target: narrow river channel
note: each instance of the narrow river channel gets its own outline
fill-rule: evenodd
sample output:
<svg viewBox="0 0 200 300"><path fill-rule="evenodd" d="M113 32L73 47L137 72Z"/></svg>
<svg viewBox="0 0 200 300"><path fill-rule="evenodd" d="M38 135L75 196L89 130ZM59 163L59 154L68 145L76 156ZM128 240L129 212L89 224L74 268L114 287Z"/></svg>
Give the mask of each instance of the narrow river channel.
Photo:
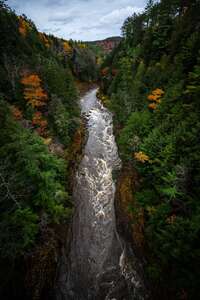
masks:
<svg viewBox="0 0 200 300"><path fill-rule="evenodd" d="M83 157L78 169L75 181L74 191L73 195L75 207L72 229L72 236L67 264L66 274L63 273L61 278L62 286L62 296L58 299L88 300L103 299L111 300L126 299L143 299L142 283L137 272L130 267L126 253L126 247L124 243L117 233L114 204L115 190L115 185L112 174L114 170L120 169L121 164L113 132L112 115L99 101L96 96L96 88L87 94L81 100L81 108L83 116L86 118L88 135Z"/></svg>

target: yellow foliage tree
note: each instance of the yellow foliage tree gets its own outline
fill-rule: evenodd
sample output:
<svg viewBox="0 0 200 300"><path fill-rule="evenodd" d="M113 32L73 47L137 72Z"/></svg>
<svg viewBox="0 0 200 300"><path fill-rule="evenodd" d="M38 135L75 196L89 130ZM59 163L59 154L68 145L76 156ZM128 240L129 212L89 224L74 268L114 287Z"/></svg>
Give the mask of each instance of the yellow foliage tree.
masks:
<svg viewBox="0 0 200 300"><path fill-rule="evenodd" d="M71 54L72 52L72 48L68 42L66 40L64 43L63 41L63 46L64 52L68 53L66 54Z"/></svg>
<svg viewBox="0 0 200 300"><path fill-rule="evenodd" d="M78 47L83 49L87 48L87 45L84 43L80 43L79 42Z"/></svg>
<svg viewBox="0 0 200 300"><path fill-rule="evenodd" d="M101 65L102 59L99 57L96 58L96 63L97 65Z"/></svg>
<svg viewBox="0 0 200 300"><path fill-rule="evenodd" d="M146 208L149 215L150 216L154 215L155 214L157 210L156 207L152 206L147 206L147 208Z"/></svg>
<svg viewBox="0 0 200 300"><path fill-rule="evenodd" d="M41 80L37 74L33 74L31 75L22 77L21 83L24 85L24 98L27 102L29 104L34 108L45 106L48 98L47 95L41 86Z"/></svg>
<svg viewBox="0 0 200 300"><path fill-rule="evenodd" d="M166 222L169 224L174 224L176 220L176 215L174 214L172 215L166 219Z"/></svg>
<svg viewBox="0 0 200 300"><path fill-rule="evenodd" d="M44 144L48 146L49 145L52 143L52 138L43 138L43 140Z"/></svg>
<svg viewBox="0 0 200 300"><path fill-rule="evenodd" d="M139 152L135 152L134 154L134 158L138 161L144 163L149 161L150 160L149 156L145 154L141 151Z"/></svg>

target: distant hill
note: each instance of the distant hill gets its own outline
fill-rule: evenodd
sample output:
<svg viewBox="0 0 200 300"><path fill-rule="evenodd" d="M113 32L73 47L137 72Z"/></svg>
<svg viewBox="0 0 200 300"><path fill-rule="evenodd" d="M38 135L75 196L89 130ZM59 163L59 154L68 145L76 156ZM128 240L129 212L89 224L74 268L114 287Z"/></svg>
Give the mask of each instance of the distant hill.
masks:
<svg viewBox="0 0 200 300"><path fill-rule="evenodd" d="M88 42L88 44L90 44L98 46L103 49L104 52L107 53L111 52L117 45L118 47L118 45L122 39L122 38L118 36L116 37L110 37L103 40L91 41L93 42Z"/></svg>

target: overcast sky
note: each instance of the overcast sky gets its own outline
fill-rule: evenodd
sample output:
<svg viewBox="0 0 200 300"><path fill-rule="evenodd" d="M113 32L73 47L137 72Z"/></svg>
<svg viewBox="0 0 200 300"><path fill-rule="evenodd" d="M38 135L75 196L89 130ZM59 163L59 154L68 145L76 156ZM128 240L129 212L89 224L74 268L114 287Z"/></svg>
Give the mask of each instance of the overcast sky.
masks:
<svg viewBox="0 0 200 300"><path fill-rule="evenodd" d="M19 14L25 13L28 17L32 19L40 31L53 34L58 37L62 37L66 39L72 39L88 41L101 39L112 36L120 35L120 29L126 17L133 14L133 12L138 12L142 11L146 3L146 0L8 0L7 3L11 7Z"/></svg>

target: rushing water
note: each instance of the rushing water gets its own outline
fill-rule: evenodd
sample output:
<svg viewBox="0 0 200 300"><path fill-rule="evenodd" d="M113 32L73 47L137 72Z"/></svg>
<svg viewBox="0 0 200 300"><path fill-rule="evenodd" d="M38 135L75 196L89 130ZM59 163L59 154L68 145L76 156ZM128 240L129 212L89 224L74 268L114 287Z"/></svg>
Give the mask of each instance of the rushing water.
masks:
<svg viewBox="0 0 200 300"><path fill-rule="evenodd" d="M96 90L93 90L81 99L81 106L82 114L86 117L87 121L88 138L84 150L84 154L77 173L73 196L75 204L75 211L73 219L72 232L72 238L70 246L69 255L63 264L67 268L61 267L60 284L60 288L62 296L56 297L59 299L72 299L76 300L99 299L115 300L122 299L144 299L142 289L142 284L139 276L128 261L126 248L123 241L119 237L116 230L116 225L114 205L115 185L112 176L112 171L120 168L120 162L113 132L112 115L97 99L96 94Z"/></svg>

